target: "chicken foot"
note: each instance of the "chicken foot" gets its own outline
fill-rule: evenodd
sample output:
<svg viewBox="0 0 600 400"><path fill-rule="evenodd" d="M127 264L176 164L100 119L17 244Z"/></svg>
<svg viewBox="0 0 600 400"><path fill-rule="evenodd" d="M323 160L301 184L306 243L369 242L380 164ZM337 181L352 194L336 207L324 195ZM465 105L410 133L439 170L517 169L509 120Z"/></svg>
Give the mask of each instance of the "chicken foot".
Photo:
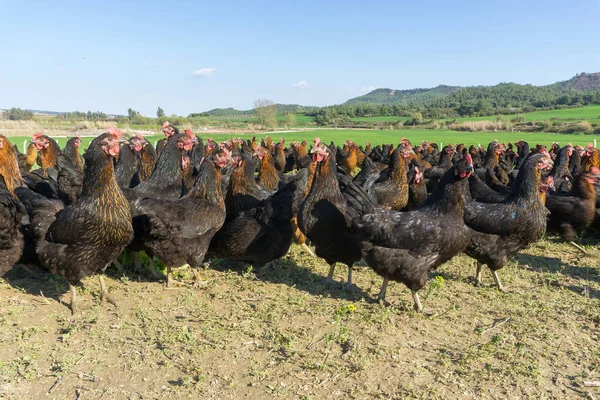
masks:
<svg viewBox="0 0 600 400"><path fill-rule="evenodd" d="M208 285L207 284L207 282L202 279L199 272L196 268L192 268L192 270L194 277L194 282L193 287L196 288L200 287Z"/></svg>
<svg viewBox="0 0 600 400"><path fill-rule="evenodd" d="M174 280L172 276L172 267L168 265L166 266L167 274L167 288L172 290L173 286L177 286L182 287L187 286L185 283Z"/></svg>
<svg viewBox="0 0 600 400"><path fill-rule="evenodd" d="M499 278L497 271L492 271L492 274L495 282L499 291L503 293L506 293L505 289L504 289L502 284Z"/></svg>
<svg viewBox="0 0 600 400"><path fill-rule="evenodd" d="M103 275L99 275L99 277L101 288L101 294L100 298L102 304L106 301L111 304L116 308L118 307L117 303L113 296L108 292L107 288Z"/></svg>
<svg viewBox="0 0 600 400"><path fill-rule="evenodd" d="M335 263L336 265L335 261L334 263L330 265L329 273L328 274L326 279L328 280L326 281L333 281L333 276L335 269Z"/></svg>

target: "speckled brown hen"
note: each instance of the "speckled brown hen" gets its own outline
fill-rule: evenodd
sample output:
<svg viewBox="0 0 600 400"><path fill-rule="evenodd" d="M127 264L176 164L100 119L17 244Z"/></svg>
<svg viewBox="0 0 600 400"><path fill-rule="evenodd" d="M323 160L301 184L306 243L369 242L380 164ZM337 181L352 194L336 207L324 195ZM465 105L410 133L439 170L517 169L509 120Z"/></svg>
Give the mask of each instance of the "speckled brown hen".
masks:
<svg viewBox="0 0 600 400"><path fill-rule="evenodd" d="M85 162L85 178L82 194L76 204L64 209L58 202L46 199L26 188L18 188L16 193L25 205L30 216L36 237L36 252L42 265L54 273L63 276L69 284L71 293L71 309L74 314L77 308L76 286L84 277L101 272L118 256L133 237L130 208L114 177L113 158L118 155L122 133L115 129L110 129L108 133L104 133L91 142L84 156ZM108 293L101 274L102 298L116 305L115 301Z"/></svg>

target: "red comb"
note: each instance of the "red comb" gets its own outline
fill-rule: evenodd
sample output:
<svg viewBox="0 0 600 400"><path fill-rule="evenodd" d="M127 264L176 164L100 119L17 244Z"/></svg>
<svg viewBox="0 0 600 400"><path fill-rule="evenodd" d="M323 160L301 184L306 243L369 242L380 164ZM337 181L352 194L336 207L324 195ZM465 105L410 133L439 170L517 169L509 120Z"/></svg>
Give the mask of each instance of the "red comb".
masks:
<svg viewBox="0 0 600 400"><path fill-rule="evenodd" d="M165 129L170 126L169 122L167 121L165 121L162 126L163 129Z"/></svg>
<svg viewBox="0 0 600 400"><path fill-rule="evenodd" d="M79 139L80 137L81 139L81 137L80 133L76 133L74 136Z"/></svg>
<svg viewBox="0 0 600 400"><path fill-rule="evenodd" d="M144 139L142 134L138 132L139 133L135 133L137 134L135 135L137 139L141 140L145 140Z"/></svg>
<svg viewBox="0 0 600 400"><path fill-rule="evenodd" d="M194 135L193 131L189 129L185 129L184 131L189 137L193 137Z"/></svg>
<svg viewBox="0 0 600 400"><path fill-rule="evenodd" d="M38 139L43 136L43 134L40 130L39 132L36 132L32 137L32 138L34 141Z"/></svg>
<svg viewBox="0 0 600 400"><path fill-rule="evenodd" d="M470 154L466 154L465 158L468 164L472 164L473 163L472 158Z"/></svg>
<svg viewBox="0 0 600 400"><path fill-rule="evenodd" d="M118 129L116 128L109 128L107 131L109 134L118 138L122 136L122 132Z"/></svg>

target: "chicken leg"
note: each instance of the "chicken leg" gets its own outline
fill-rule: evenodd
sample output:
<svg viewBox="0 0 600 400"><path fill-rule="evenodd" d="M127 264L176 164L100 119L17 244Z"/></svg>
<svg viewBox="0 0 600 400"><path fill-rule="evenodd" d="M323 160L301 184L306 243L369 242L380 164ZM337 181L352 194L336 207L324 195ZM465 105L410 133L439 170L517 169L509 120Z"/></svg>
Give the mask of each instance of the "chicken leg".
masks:
<svg viewBox="0 0 600 400"><path fill-rule="evenodd" d="M569 244L571 245L582 252L584 255L588 255L587 251L583 248L577 244L573 241L570 241Z"/></svg>
<svg viewBox="0 0 600 400"><path fill-rule="evenodd" d="M383 305L386 301L385 299L389 280L388 278L384 278L383 281L380 291L378 295L378 300L381 305Z"/></svg>
<svg viewBox="0 0 600 400"><path fill-rule="evenodd" d="M482 274L483 264L478 261L476 263L477 267L476 271L476 275L475 280L476 278L476 285L479 286L482 284Z"/></svg>
<svg viewBox="0 0 600 400"><path fill-rule="evenodd" d="M506 293L505 289L504 289L502 284L499 278L497 271L492 271L492 274L495 282L497 286L499 291L503 293Z"/></svg>
<svg viewBox="0 0 600 400"><path fill-rule="evenodd" d="M71 296L70 308L73 316L75 314L77 310L77 295L76 288L73 284L69 283L70 292Z"/></svg>
<svg viewBox="0 0 600 400"><path fill-rule="evenodd" d="M138 252L133 252L134 266L134 272L139 274L140 273L142 268L141 265L139 254Z"/></svg>
<svg viewBox="0 0 600 400"><path fill-rule="evenodd" d="M347 289L349 290L353 290L354 288L352 281L352 278L353 268L351 264L349 267L348 265L348 272Z"/></svg>
<svg viewBox="0 0 600 400"><path fill-rule="evenodd" d="M317 256L314 253L306 243L302 243L302 247L310 256L315 257Z"/></svg>
<svg viewBox="0 0 600 400"><path fill-rule="evenodd" d="M103 304L106 300L116 308L118 307L117 303L113 296L108 292L107 287L105 283L103 275L99 275L99 277L101 288L101 294L100 299Z"/></svg>
<svg viewBox="0 0 600 400"><path fill-rule="evenodd" d="M330 265L330 267L329 272L326 279L328 280L326 281L333 281L333 276L335 269L335 264L336 264L335 262Z"/></svg>
<svg viewBox="0 0 600 400"><path fill-rule="evenodd" d="M415 311L422 313L423 313L423 308L420 301L420 298L417 291L413 290L411 290L414 303L414 307Z"/></svg>
<svg viewBox="0 0 600 400"><path fill-rule="evenodd" d="M161 279L161 275L157 272L155 265L153 261L153 258L149 256L148 258L149 264L151 271L152 276L154 279L159 280Z"/></svg>

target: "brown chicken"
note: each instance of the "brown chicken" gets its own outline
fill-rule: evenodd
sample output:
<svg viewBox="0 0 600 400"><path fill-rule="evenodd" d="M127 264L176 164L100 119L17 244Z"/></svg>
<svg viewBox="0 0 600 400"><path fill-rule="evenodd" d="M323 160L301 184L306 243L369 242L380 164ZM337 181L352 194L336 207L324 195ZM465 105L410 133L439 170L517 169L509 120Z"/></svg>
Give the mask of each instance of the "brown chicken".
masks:
<svg viewBox="0 0 600 400"><path fill-rule="evenodd" d="M109 133L104 133L91 142L84 156L86 166L83 192L77 203L62 210L62 203L48 199L24 187L19 188L15 191L27 209L35 231L36 242L36 252L42 265L55 274L63 276L69 284L71 295L71 309L74 314L77 308L77 295L75 286L85 277L97 273L101 273L123 250L133 237L130 208L114 177L114 159L119 153L123 135L118 129L109 129ZM100 280L102 290L101 298L116 306L116 301L109 295L102 274Z"/></svg>
<svg viewBox="0 0 600 400"><path fill-rule="evenodd" d="M61 153L60 148L54 139L42 134L41 132L38 132L32 136L32 142L34 143L38 153L36 162L41 169L43 175L47 178L47 171L48 169L56 166L58 157Z"/></svg>
<svg viewBox="0 0 600 400"><path fill-rule="evenodd" d="M12 145L5 136L0 135L0 277L8 271L17 263L23 253L24 245L24 240L23 235L20 231L21 223L21 215L19 208L18 200L14 192L16 188L23 185L23 180L20 173L18 164L17 155Z"/></svg>
<svg viewBox="0 0 600 400"><path fill-rule="evenodd" d="M588 254L582 247L575 243L578 233L585 228L591 225L594 220L596 213L596 200L597 196L594 185L600 175L600 169L592 166L589 171L584 171L576 180L572 191L567 195L551 195L546 198L546 206L550 212L548 219L548 231L559 233L565 241L580 250L585 254Z"/></svg>
<svg viewBox="0 0 600 400"><path fill-rule="evenodd" d="M406 169L405 158L411 154L405 146L399 146L393 151L388 168L389 173L388 178L384 181L373 185L371 193L381 207L398 211L402 210L408 204L409 194L409 190Z"/></svg>
<svg viewBox="0 0 600 400"><path fill-rule="evenodd" d="M259 159L259 165L257 183L265 189L272 192L277 190L281 179L277 170L275 167L273 158L270 151L263 147L258 146L255 151L254 155Z"/></svg>
<svg viewBox="0 0 600 400"><path fill-rule="evenodd" d="M355 169L359 162L358 154L358 150L357 146L355 142L349 142L347 146L347 153L338 161L338 165L345 169L353 177ZM364 157L362 159L364 162ZM344 151L341 152L344 153Z"/></svg>
<svg viewBox="0 0 600 400"><path fill-rule="evenodd" d="M83 173L83 158L79 152L79 148L81 144L81 139L79 134L77 134L68 140L63 150L62 149L62 154L68 158L75 169Z"/></svg>

